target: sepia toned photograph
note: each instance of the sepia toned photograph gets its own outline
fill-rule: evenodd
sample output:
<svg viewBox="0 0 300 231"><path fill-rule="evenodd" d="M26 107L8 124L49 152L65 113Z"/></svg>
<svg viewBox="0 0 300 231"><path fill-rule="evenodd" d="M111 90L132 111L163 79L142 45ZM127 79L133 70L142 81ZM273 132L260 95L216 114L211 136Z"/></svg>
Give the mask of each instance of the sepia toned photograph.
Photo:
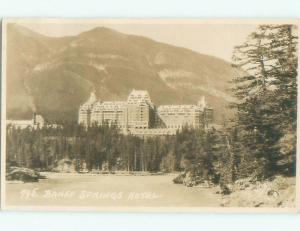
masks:
<svg viewBox="0 0 300 231"><path fill-rule="evenodd" d="M2 72L1 195L1 205L3 209L54 210L190 212L199 211L297 211L296 183L297 116L298 37L299 20L262 20L112 19L8 19L2 21Z"/></svg>

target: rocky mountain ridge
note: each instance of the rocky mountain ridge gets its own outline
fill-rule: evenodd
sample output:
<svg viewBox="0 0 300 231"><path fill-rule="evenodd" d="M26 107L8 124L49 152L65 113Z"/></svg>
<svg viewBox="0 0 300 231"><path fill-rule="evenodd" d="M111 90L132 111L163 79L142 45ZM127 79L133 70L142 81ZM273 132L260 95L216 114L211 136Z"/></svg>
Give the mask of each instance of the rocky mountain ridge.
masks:
<svg viewBox="0 0 300 231"><path fill-rule="evenodd" d="M132 89L148 90L152 100L156 105L169 104L185 104L196 103L204 95L209 103L214 108L216 122L222 122L224 115L230 115L226 105L234 100L229 91L230 85L230 80L241 72L229 63L218 58L198 53L191 50L162 43L140 36L124 34L108 28L100 27L82 33L76 36L54 38L41 35L17 24L7 24L7 117L15 119L31 117L32 113L36 112L44 116L47 121L77 120L78 106L87 100L91 91L95 91L98 98L102 100L125 100Z"/></svg>

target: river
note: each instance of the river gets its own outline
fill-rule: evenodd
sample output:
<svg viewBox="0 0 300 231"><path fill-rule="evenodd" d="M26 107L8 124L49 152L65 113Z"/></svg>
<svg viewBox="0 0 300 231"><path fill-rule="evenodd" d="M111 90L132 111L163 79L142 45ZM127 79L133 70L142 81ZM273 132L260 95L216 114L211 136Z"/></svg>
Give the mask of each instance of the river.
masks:
<svg viewBox="0 0 300 231"><path fill-rule="evenodd" d="M173 183L172 180L175 176L174 174L166 175L147 175L143 176L115 175L112 174L104 175L57 173L47 173L47 178L35 183L24 183L6 182L6 206L49 206L60 207L65 206L88 207L105 207L109 206L114 207L214 207L220 205L220 196L216 194L217 188L211 188L189 187Z"/></svg>

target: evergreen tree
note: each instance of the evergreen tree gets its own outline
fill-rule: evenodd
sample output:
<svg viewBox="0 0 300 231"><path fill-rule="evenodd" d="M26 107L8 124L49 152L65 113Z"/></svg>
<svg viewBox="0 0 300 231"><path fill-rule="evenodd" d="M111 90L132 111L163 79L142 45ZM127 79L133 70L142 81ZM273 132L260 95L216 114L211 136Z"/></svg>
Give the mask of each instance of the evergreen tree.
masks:
<svg viewBox="0 0 300 231"><path fill-rule="evenodd" d="M281 155L279 146L280 140L287 130L295 132L296 116L296 96L297 90L296 79L297 73L296 38L293 34L292 25L260 25L256 31L250 34L246 42L242 45L235 48L233 59L234 63L245 71L243 75L234 79L235 86L233 90L238 101L235 105L237 112L236 121L239 132L242 134L242 142L248 152L249 157L242 157L248 160L252 159L258 177L267 177L279 171L278 161L284 157Z"/></svg>

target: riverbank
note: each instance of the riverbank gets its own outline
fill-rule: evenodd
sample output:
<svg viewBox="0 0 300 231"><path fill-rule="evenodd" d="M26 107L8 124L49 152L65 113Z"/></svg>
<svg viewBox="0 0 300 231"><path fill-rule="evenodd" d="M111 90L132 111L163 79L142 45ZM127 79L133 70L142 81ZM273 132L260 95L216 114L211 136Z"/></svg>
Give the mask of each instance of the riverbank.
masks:
<svg viewBox="0 0 300 231"><path fill-rule="evenodd" d="M275 207L290 208L295 207L296 189L296 177L289 177L277 176L270 180L261 181L253 182L249 182L249 179L246 179L235 182L232 186L232 192L228 195L223 195L222 198L221 206L226 207Z"/></svg>
<svg viewBox="0 0 300 231"><path fill-rule="evenodd" d="M173 175L175 176L179 174L179 172L166 173L162 172L157 172L139 171L93 171L87 172L89 171L83 172L59 172L53 171L55 172L51 172L47 171L49 172L40 172L41 174L46 176L49 175L59 174L76 175L89 175L93 176L102 175L107 175L126 176L147 176L166 175Z"/></svg>
<svg viewBox="0 0 300 231"><path fill-rule="evenodd" d="M287 177L277 176L271 180L259 182L260 181L253 182L249 179L238 180L230 187L231 193L227 195L223 195L219 186L198 184L200 185L180 184L173 183L173 179L177 177L179 173L159 173L117 171L113 174L104 172L82 173L70 173L40 172L44 179L40 179L39 182L29 182L25 183L18 181L6 181L6 204L16 206L115 206L119 207L126 206L141 206L150 207L154 206L163 207L228 207L295 207L295 191L296 181L295 177Z"/></svg>
<svg viewBox="0 0 300 231"><path fill-rule="evenodd" d="M67 171L69 172L61 171L43 171L39 172L39 171L27 168L17 167L11 167L7 170L6 177L6 181L11 183L16 182L37 182L41 179L42 179L53 176L64 176L64 174L71 176L74 175L87 175L92 176L101 175L105 175L128 176L147 176L168 175L172 175L176 176L180 172L174 172L170 173L160 172L138 171L105 171L101 170L83 171L79 172L75 171Z"/></svg>

